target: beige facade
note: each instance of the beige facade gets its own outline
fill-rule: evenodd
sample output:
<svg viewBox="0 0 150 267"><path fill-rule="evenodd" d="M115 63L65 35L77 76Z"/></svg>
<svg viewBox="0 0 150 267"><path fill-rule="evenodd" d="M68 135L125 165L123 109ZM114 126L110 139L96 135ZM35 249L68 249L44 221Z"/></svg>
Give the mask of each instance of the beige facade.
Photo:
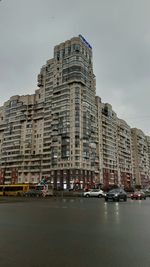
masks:
<svg viewBox="0 0 150 267"><path fill-rule="evenodd" d="M141 185L149 178L150 162L150 137L146 137L140 130L134 129L130 129L126 122L118 118L111 105L107 103L102 103L101 98L96 95L95 77L93 72L92 53L92 48L82 36L78 36L71 39L54 47L54 56L42 67L38 76L38 87L33 95L19 96L12 96L0 109L0 183L32 182L37 183L43 176L53 184L55 188L71 188L78 187L82 188L87 185L102 184L106 187L117 185L121 185L125 187L130 187L133 183L132 178L136 178L136 183Z"/></svg>
<svg viewBox="0 0 150 267"><path fill-rule="evenodd" d="M148 175L149 179L147 180L149 180L147 186L148 187L150 187L150 136L146 136L146 138L148 149L148 156L149 170Z"/></svg>
<svg viewBox="0 0 150 267"><path fill-rule="evenodd" d="M102 103L101 98L97 96L96 99L97 114L98 136L98 145L99 163L99 167L100 183L106 188L116 185L122 186L127 189L131 188L133 183L132 181L133 173L132 149L131 142L131 129L129 125L125 121L118 118L116 114L113 110L111 105L107 103Z"/></svg>
<svg viewBox="0 0 150 267"><path fill-rule="evenodd" d="M68 188L72 187L79 182L81 187L87 183L95 180L95 167L97 158L96 153L95 133L97 132L96 125L95 90L95 80L93 72L92 59L92 49L86 45L80 37L77 37L62 43L54 48L54 58L48 61L41 71L38 77L39 87L43 89L45 94L44 121L43 154L42 168L44 176L48 176L54 184L55 188L63 187Z"/></svg>
<svg viewBox="0 0 150 267"><path fill-rule="evenodd" d="M133 164L133 174L135 182L136 185L144 187L148 184L150 178L149 177L149 161L148 146L147 139L145 135L141 130L136 128L132 128L131 130L132 142L132 146Z"/></svg>
<svg viewBox="0 0 150 267"><path fill-rule="evenodd" d="M9 101L5 102L3 107L3 111L1 114L0 127L1 149L1 180L5 179L5 183L16 182L37 182L40 177L40 169L42 153L43 132L43 116L41 112L42 107L40 105L40 101L36 98L38 98L37 91L35 95L19 96L15 96L11 97Z"/></svg>
<svg viewBox="0 0 150 267"><path fill-rule="evenodd" d="M106 103L102 103L100 98L96 97L97 114L98 124L98 132L99 140L98 138L99 152L99 161L100 179L102 184L107 188L114 185L118 185L119 181L118 170L118 158L117 141L118 143L117 136L117 117L116 113L112 110L112 106L110 104Z"/></svg>
<svg viewBox="0 0 150 267"><path fill-rule="evenodd" d="M35 94L30 96L14 96L4 104L4 118L1 127L0 138L2 139L1 158L1 168L5 175L5 182L11 182L15 179L20 182L36 182L43 176L51 180L55 188L69 188L75 185L82 187L86 184L94 182L98 174L98 161L95 137L97 133L95 97L95 77L93 73L92 56L92 49L88 43L81 37L76 37L58 45L54 49L54 57L46 62L42 68L38 77L38 83L39 89L35 91Z"/></svg>
<svg viewBox="0 0 150 267"><path fill-rule="evenodd" d="M131 129L130 127L124 120L118 119L117 121L118 135L117 141L118 139L118 170L119 180L119 184L123 185L125 189L126 188L128 189L131 188L133 185L133 180L132 182L133 174L133 169L132 150L131 133Z"/></svg>

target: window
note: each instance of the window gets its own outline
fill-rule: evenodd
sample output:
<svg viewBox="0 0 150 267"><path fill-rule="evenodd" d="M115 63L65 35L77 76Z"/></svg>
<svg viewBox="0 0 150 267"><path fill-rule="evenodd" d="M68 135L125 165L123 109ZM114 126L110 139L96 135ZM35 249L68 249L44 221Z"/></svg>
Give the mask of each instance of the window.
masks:
<svg viewBox="0 0 150 267"><path fill-rule="evenodd" d="M17 100L13 100L10 102L10 106L13 107L17 106Z"/></svg>
<svg viewBox="0 0 150 267"><path fill-rule="evenodd" d="M60 58L60 53L58 51L57 53L57 58L58 62Z"/></svg>
<svg viewBox="0 0 150 267"><path fill-rule="evenodd" d="M76 52L80 52L80 45L76 44L74 47L74 49Z"/></svg>
<svg viewBox="0 0 150 267"><path fill-rule="evenodd" d="M71 46L69 46L68 49L68 54L72 53L71 52Z"/></svg>

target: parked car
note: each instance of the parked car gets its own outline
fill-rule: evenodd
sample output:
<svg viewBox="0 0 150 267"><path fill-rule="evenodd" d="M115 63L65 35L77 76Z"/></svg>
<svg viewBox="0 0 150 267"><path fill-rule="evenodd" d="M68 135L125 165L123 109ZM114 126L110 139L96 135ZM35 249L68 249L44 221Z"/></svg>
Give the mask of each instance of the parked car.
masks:
<svg viewBox="0 0 150 267"><path fill-rule="evenodd" d="M100 189L90 189L92 190L83 193L83 196L86 197L99 197L100 198L104 196L104 192Z"/></svg>
<svg viewBox="0 0 150 267"><path fill-rule="evenodd" d="M26 198L27 197L42 197L43 196L43 192L40 190L33 189L28 191L25 193Z"/></svg>
<svg viewBox="0 0 150 267"><path fill-rule="evenodd" d="M115 201L119 201L122 200L127 201L127 193L121 188L115 188L117 189L113 189L106 193L105 196L105 201L111 200Z"/></svg>
<svg viewBox="0 0 150 267"><path fill-rule="evenodd" d="M142 191L135 191L135 192L131 194L131 199L146 199L146 194Z"/></svg>

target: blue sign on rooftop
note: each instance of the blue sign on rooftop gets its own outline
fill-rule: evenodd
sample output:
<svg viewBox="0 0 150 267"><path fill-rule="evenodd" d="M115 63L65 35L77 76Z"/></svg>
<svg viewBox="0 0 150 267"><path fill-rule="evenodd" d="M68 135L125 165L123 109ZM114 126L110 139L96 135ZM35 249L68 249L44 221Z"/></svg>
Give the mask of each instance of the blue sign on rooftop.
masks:
<svg viewBox="0 0 150 267"><path fill-rule="evenodd" d="M92 49L92 47L81 34L79 36L82 41L86 44L88 48Z"/></svg>

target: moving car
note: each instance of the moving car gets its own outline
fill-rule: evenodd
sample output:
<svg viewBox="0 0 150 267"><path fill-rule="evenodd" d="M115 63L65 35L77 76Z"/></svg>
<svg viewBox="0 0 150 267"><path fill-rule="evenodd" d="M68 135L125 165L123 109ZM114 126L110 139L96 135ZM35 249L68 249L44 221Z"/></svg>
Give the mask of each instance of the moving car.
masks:
<svg viewBox="0 0 150 267"><path fill-rule="evenodd" d="M135 191L135 192L131 194L131 199L146 199L146 194L142 191Z"/></svg>
<svg viewBox="0 0 150 267"><path fill-rule="evenodd" d="M119 201L122 200L127 201L127 193L121 188L115 188L117 189L113 189L109 191L109 192L105 194L105 201L111 200L115 201Z"/></svg>
<svg viewBox="0 0 150 267"><path fill-rule="evenodd" d="M86 197L99 197L100 198L104 196L104 192L100 189L90 189L92 190L83 193L83 196Z"/></svg>

